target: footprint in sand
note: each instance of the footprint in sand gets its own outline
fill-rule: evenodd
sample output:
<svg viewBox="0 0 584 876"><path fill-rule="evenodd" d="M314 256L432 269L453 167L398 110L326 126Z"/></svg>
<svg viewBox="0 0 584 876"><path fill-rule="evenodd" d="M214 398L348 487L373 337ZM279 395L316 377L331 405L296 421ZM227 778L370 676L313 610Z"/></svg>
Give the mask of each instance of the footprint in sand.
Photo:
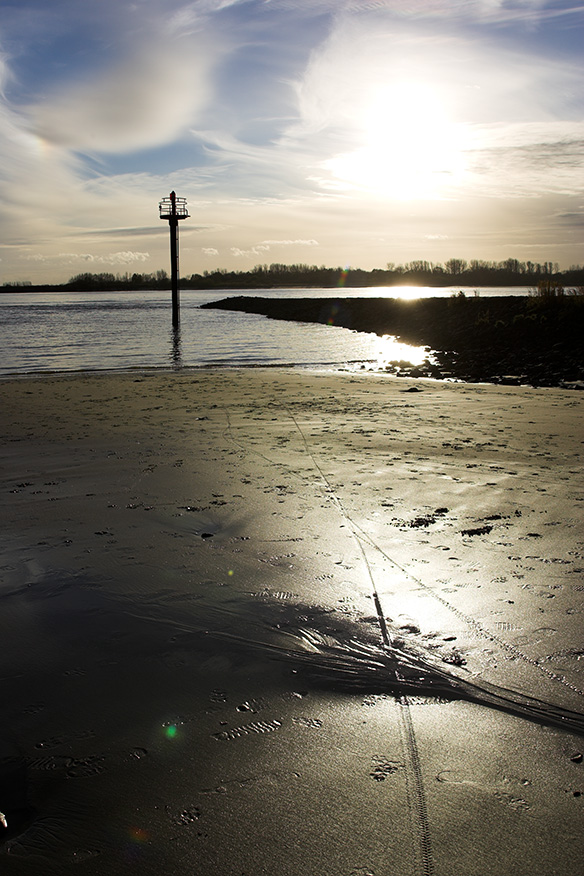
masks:
<svg viewBox="0 0 584 876"><path fill-rule="evenodd" d="M475 781L465 776L461 771L446 769L436 774L436 781L448 784L469 786L493 795L498 802L516 811L525 811L532 808L524 796L513 791L531 786L531 781L525 778L518 778L506 775L502 779L501 784L506 787L512 787L511 791L490 787L486 784Z"/></svg>

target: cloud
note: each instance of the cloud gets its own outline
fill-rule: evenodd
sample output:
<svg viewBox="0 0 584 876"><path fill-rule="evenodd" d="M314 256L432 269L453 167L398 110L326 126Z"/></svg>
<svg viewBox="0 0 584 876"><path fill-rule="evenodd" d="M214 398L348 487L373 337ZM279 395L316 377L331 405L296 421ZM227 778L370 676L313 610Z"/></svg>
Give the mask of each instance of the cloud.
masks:
<svg viewBox="0 0 584 876"><path fill-rule="evenodd" d="M301 13L305 15L341 14L354 15L389 14L400 20L412 21L429 20L449 21L459 19L500 22L525 20L531 22L552 17L574 14L581 10L580 5L558 9L545 9L547 0L517 0L512 4L504 0L277 0L278 9L288 13ZM244 0L200 0L202 7L208 11L243 4ZM267 5L276 5L275 0L263 0Z"/></svg>
<svg viewBox="0 0 584 876"><path fill-rule="evenodd" d="M258 244L247 250L244 250L238 247L231 247L230 250L232 255L237 258L243 257L244 258L249 258L253 256L262 256L265 252L269 251L270 247L262 244Z"/></svg>
<svg viewBox="0 0 584 876"><path fill-rule="evenodd" d="M81 83L63 87L29 109L32 131L49 143L75 151L87 153L124 153L156 147L171 142L185 133L210 98L210 70L217 51L212 39L203 39L199 36L183 42L169 39L161 39L135 46L131 57L121 62L113 70L107 69L100 76Z"/></svg>
<svg viewBox="0 0 584 876"><path fill-rule="evenodd" d="M187 197L192 218L180 226L184 272L197 269L196 259L221 267L277 251L279 260L302 261L308 247L318 246L323 263L371 266L414 258L444 259L439 250L445 240L468 241L469 257L498 258L494 240L534 247L549 239L574 248L576 236L560 217L578 213L576 193L583 192L582 59L572 25L583 15L583 5L535 0L239 0L102 0L91 2L25 0L7 9L11 58L0 53L0 237L6 270L38 269L38 276L59 276L59 259L70 257L75 264L130 264L135 245L148 245L153 265L168 264L167 224L158 221L157 203L172 189ZM389 184L403 176L408 161L408 177L419 179L415 200L400 202ZM409 83L409 118L391 94ZM39 254L39 259L23 262L21 254Z"/></svg>
<svg viewBox="0 0 584 876"><path fill-rule="evenodd" d="M284 239L280 240L265 240L260 243L254 245L247 249L243 249L238 247L230 247L231 255L237 258L241 258L260 257L270 250L272 246L298 246L302 247L309 246L318 246L319 244L317 240L295 239ZM218 254L216 250L213 254Z"/></svg>
<svg viewBox="0 0 584 876"><path fill-rule="evenodd" d="M63 264L74 264L80 262L90 264L127 265L139 262L144 262L150 259L150 253L144 252L121 251L99 255L88 253L60 253L48 256L40 253L26 255L22 257L26 261L47 263L53 260L58 261Z"/></svg>
<svg viewBox="0 0 584 876"><path fill-rule="evenodd" d="M303 239L290 239L286 240L265 240L261 243L268 246L319 246L318 241L311 239L307 240Z"/></svg>
<svg viewBox="0 0 584 876"><path fill-rule="evenodd" d="M522 197L539 198L548 193L578 194L584 192L584 123L538 123L477 126L475 133L475 144L468 156L469 178L474 189L490 197Z"/></svg>
<svg viewBox="0 0 584 876"><path fill-rule="evenodd" d="M162 224L157 226L122 227L118 228L99 228L88 230L84 230L71 235L81 237L91 236L100 237L132 237L153 236L168 235L168 228Z"/></svg>
<svg viewBox="0 0 584 876"><path fill-rule="evenodd" d="M145 252L122 251L120 252L110 253L106 255L93 257L93 261L110 264L127 265L138 262L144 262L150 259L150 252Z"/></svg>
<svg viewBox="0 0 584 876"><path fill-rule="evenodd" d="M347 143L353 138L359 141L364 124L370 123L372 113L391 110L391 102L384 107L388 88L404 83L410 84L414 98L416 88L427 87L453 122L479 123L548 120L570 117L581 110L582 62L531 53L518 42L511 48L486 34L480 42L462 30L413 28L386 21L373 30L369 19L340 19L327 40L313 53L302 77L296 84L299 120L288 132L288 137L307 138L317 133L328 133L331 141ZM395 135L399 137L401 118L398 114L391 119Z"/></svg>
<svg viewBox="0 0 584 876"><path fill-rule="evenodd" d="M574 227L579 227L584 226L584 210L576 211L566 212L558 214L556 218L563 224Z"/></svg>
<svg viewBox="0 0 584 876"><path fill-rule="evenodd" d="M475 10L478 18L491 23L500 24L512 24L523 23L533 28L555 19L581 15L584 10L582 5L569 5L558 8L546 8L548 4L547 0L518 0L517 5L508 4L505 0L476 0L468 5Z"/></svg>
<svg viewBox="0 0 584 876"><path fill-rule="evenodd" d="M541 192L582 192L584 159L581 147L581 84L584 73L581 60L536 53L516 42L512 48L494 39L488 30L480 42L463 29L433 30L378 19L378 27L372 31L370 18L340 18L327 39L313 54L302 78L296 83L299 119L280 140L283 150L313 149L315 171L310 177L323 191L356 196L457 198L472 195L495 197L535 196ZM537 10L537 3L525 4L525 9Z"/></svg>
<svg viewBox="0 0 584 876"><path fill-rule="evenodd" d="M364 12L385 11L393 14L396 18L411 21L433 20L444 21L460 20L494 24L523 23L532 27L540 23L554 19L582 14L583 6L575 4L549 8L547 0L517 0L511 3L506 0L351 0L346 3L345 8L354 12Z"/></svg>

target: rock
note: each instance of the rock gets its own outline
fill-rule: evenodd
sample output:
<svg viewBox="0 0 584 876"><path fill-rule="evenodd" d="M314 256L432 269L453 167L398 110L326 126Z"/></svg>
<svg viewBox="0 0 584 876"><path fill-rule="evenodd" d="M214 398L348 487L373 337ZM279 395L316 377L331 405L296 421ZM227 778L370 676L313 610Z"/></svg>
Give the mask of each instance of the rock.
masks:
<svg viewBox="0 0 584 876"><path fill-rule="evenodd" d="M505 385L518 386L527 381L527 377L524 375L504 375L499 378L498 383Z"/></svg>

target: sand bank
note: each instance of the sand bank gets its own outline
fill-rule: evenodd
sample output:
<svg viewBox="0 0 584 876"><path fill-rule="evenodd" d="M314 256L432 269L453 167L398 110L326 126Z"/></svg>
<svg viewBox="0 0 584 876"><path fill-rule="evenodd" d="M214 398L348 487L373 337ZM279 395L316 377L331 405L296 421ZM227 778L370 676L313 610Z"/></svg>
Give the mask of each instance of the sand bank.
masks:
<svg viewBox="0 0 584 876"><path fill-rule="evenodd" d="M337 876L485 876L579 874L584 854L582 736L449 695L435 678L508 688L581 714L583 693L582 396L565 390L443 383L271 369L62 376L1 382L2 416L2 553L0 585L0 806L9 828L0 827L2 874L150 874ZM398 657L395 664L378 666L380 637L375 590ZM428 671L427 687L396 697L396 679L416 676Z"/></svg>

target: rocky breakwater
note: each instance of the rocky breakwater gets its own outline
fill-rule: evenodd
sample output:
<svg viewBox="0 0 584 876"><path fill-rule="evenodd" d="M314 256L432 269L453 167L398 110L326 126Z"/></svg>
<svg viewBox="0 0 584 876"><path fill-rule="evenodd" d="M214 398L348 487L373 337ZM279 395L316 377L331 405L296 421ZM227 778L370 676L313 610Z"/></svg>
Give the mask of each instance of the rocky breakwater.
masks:
<svg viewBox="0 0 584 876"><path fill-rule="evenodd" d="M335 325L355 330L396 336L405 343L427 346L433 353L413 374L436 377L449 376L472 382L525 383L537 386L567 386L584 389L584 297L568 295L550 298L534 296L467 297L461 294L448 298L429 298L410 301L388 298L311 298L277 299L248 296L237 296L202 305L207 307L261 314L270 318Z"/></svg>

